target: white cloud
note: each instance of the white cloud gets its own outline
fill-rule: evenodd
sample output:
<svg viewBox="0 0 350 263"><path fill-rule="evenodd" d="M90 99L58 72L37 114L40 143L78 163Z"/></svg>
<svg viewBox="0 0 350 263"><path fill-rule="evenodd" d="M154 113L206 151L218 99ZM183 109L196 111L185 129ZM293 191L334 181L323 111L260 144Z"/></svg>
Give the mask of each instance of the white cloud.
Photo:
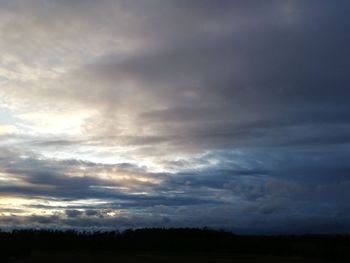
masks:
<svg viewBox="0 0 350 263"><path fill-rule="evenodd" d="M0 125L0 135L6 135L17 134L19 131L16 126L12 125Z"/></svg>

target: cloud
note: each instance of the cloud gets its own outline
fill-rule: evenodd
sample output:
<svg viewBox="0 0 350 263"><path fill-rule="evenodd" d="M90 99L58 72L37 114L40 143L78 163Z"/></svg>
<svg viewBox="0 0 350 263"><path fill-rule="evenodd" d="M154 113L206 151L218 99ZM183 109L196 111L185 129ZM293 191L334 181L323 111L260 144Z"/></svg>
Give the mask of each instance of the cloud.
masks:
<svg viewBox="0 0 350 263"><path fill-rule="evenodd" d="M193 18L185 17L192 20L196 18L205 23L213 16L213 20L221 26L216 33L206 31L193 35L193 31L202 26L197 22L178 37L163 32L164 24L152 27L146 22L142 27L146 32L150 30L157 41L157 50L147 47L122 58L116 53L107 53L92 62L62 76L56 83L60 83L60 88L54 85L40 94L48 96L55 94L64 101L82 102L83 107L97 107L98 113L85 123L86 135L109 138L100 143L115 142L127 145L131 143L127 136L138 138L137 142L150 141L156 152L158 147L150 140L158 138L167 145L173 146L178 151L202 150L227 146L234 147L238 144L276 144L274 138L280 138L277 143L287 144L303 140L304 130L309 131L315 129L320 130L320 140L327 141L332 131L339 132L334 123L348 127L347 102L343 99L347 93L346 53L342 33L344 29L343 15L333 19L332 13L339 10L334 8L321 19L319 13L325 8L324 4L312 11L308 5L282 7L272 1L270 5L275 12L273 18L283 20L284 8L294 8L296 13L301 12L308 27L303 28L286 22L279 24L271 24L268 10L257 15L251 5L239 4L227 4L229 9L236 7L247 12L246 17L238 14L230 20L231 14L221 9L208 12L209 18L205 15L205 5L193 4ZM180 15L176 12L185 6L180 4L174 12L174 2L160 7L165 12L176 13L169 16L177 20L185 15ZM241 21L240 30L235 30L235 20ZM161 21L164 16L160 15L149 20ZM129 7L132 14L139 12L138 8ZM318 33L323 26L328 27L327 31ZM314 17L319 23L315 24L310 21ZM233 28L222 31L225 26ZM330 67L338 69L331 72Z"/></svg>
<svg viewBox="0 0 350 263"><path fill-rule="evenodd" d="M344 1L333 3L326 1L228 1L157 1L79 1L14 1L0 1L0 86L0 150L0 202L4 205L0 212L1 224L5 226L44 225L78 227L150 226L154 225L236 227L243 231L258 231L257 224L268 231L301 231L312 227L311 221L316 221L315 230L325 224L348 231L348 206L343 201L347 199L349 140L349 57L348 16L350 5ZM18 204L18 210L12 210L11 203Z"/></svg>
<svg viewBox="0 0 350 263"><path fill-rule="evenodd" d="M12 125L0 125L0 136L5 135L16 134L18 131L16 127Z"/></svg>
<svg viewBox="0 0 350 263"><path fill-rule="evenodd" d="M78 210L66 210L65 212L68 217L71 218L75 218L80 216L81 214L82 216L82 212Z"/></svg>
<svg viewBox="0 0 350 263"><path fill-rule="evenodd" d="M161 226L200 226L223 227L243 233L271 231L269 232L320 231L318 225L313 228L308 222L313 219L322 224L337 225L336 230L340 224L347 230L348 205L341 201L347 199L346 189L348 182L344 176L347 171L336 171L337 164L327 170L322 155L313 153L314 162L305 163L304 160L311 161L306 152L301 156L293 156L294 152L282 159L274 154L261 154L263 150L248 155L236 152L223 151L198 157L189 163L209 164L213 157L218 158L214 165L204 166L200 169L188 168L182 172L167 174L149 173L129 164L115 165L108 165L71 160L53 160L41 159L37 156L2 149L0 163L2 168L0 177L2 181L0 203L0 223L2 227L27 227L94 228L112 229L117 228ZM269 220L268 226L264 220Z"/></svg>

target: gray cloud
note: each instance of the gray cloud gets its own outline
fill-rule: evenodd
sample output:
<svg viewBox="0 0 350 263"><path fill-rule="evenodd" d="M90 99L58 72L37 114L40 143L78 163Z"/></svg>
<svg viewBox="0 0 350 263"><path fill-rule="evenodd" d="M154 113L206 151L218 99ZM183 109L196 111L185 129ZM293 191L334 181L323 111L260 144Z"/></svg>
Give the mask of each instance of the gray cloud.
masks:
<svg viewBox="0 0 350 263"><path fill-rule="evenodd" d="M81 167L88 167L88 171L97 174L99 170L123 173L131 173L129 165L126 171L115 165L106 165L74 161L38 160L34 156L23 158L17 156L14 152L3 149L1 159L1 167L16 163L16 169L2 169L0 173L11 172L14 178L20 178L29 185L22 186L17 183L1 186L1 197L23 197L34 202L16 209L0 208L0 213L12 214L11 218L0 216L2 227L50 226L54 227L103 228L108 229L159 225L164 226L200 226L225 227L242 233L259 232L316 232L322 230L321 225L326 224L334 227L326 231L335 232L342 228L348 230L349 206L341 201L348 199L348 181L345 170L337 170L338 165L333 161L333 167L326 165L321 154L303 152L296 155L296 151L284 153L283 158L274 154L265 155L262 149L247 154L222 152L212 153L202 157L200 163L206 163L215 156L219 163L214 167L173 174L161 174L143 173L143 177L163 179L160 184L149 184L142 182L127 184L128 190L120 186L124 179L112 181L89 175L75 178L68 176ZM29 209L33 209L30 216L22 214ZM340 152L338 157L334 157L340 164L339 156L348 156ZM319 223L311 227L311 220L315 220ZM42 215L39 211L47 211L49 215ZM307 154L313 154L313 162ZM265 220L270 222L267 226Z"/></svg>
<svg viewBox="0 0 350 263"><path fill-rule="evenodd" d="M238 231L283 232L323 231L325 225L330 232L349 232L349 206L343 201L349 199L348 159L350 134L349 79L349 4L345 1L254 1L128 1L64 1L33 0L29 1L0 1L0 66L0 113L1 123L15 127L10 134L0 132L0 197L29 199L32 203L22 203L17 211L7 206L0 209L0 226L49 225L55 227L129 227L162 225L169 226L210 226L232 228ZM39 214L47 210L49 215Z"/></svg>
<svg viewBox="0 0 350 263"><path fill-rule="evenodd" d="M142 27L146 32L151 31L158 49L146 48L122 59L116 55L108 54L64 77L66 87L49 89L49 94L56 92L84 103L100 105L101 109L95 124L86 124L87 134L102 136L121 133L123 122L119 122L118 112L125 112L132 119L134 130L148 130L151 135L141 132L138 141L119 139L124 144L146 142L150 144L159 141L189 148L204 147L208 149L228 145L232 147L238 144L291 144L305 140L305 131L310 132L315 129L319 131L317 135L311 134L309 140L331 141L333 137L342 136L334 122L347 128L349 122L347 96L347 74L346 21L342 15L346 8L342 10L336 6L324 13L329 4L304 3L285 1L282 5L272 1L268 5L269 9L258 4L253 5L238 3L223 3L220 8L208 11L205 4L190 4L192 12L184 21L199 19L202 24L198 22L182 31L181 22L173 36L175 29L170 26L169 35L163 32L173 16L178 21L190 12L179 13L189 6L183 4L165 3L159 7L165 14L172 13L167 23L145 23ZM210 17L219 25L217 31L192 33L210 21ZM291 9L290 19L294 20L295 24L285 20L284 8ZM150 20L163 21L163 14L152 16L150 11ZM245 15L231 16L235 9L246 11ZM235 20L241 21L240 30L235 29ZM129 8L131 14L139 12L138 8ZM257 14L255 9L266 11ZM272 23L276 19L281 23ZM301 22L307 26L300 27Z"/></svg>

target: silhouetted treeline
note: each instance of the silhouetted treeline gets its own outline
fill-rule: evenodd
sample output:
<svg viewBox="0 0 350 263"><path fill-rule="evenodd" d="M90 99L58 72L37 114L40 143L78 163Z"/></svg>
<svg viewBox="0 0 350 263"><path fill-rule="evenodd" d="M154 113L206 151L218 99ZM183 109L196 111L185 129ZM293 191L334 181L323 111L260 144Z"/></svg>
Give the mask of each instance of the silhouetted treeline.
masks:
<svg viewBox="0 0 350 263"><path fill-rule="evenodd" d="M261 254L268 255L295 256L309 257L343 261L350 260L350 236L346 235L314 235L292 236L246 236L236 235L229 232L206 229L179 228L175 229L163 229L153 228L151 229L144 229L128 230L121 232L117 231L109 232L88 232L68 231L46 230L15 230L11 232L0 232L0 257L5 259L23 257L29 257L32 251L41 251L45 250L54 251L79 250L105 250L118 252L141 251L171 251L175 252L188 251L194 251L198 252L202 251L215 253L219 252L228 253L257 255Z"/></svg>

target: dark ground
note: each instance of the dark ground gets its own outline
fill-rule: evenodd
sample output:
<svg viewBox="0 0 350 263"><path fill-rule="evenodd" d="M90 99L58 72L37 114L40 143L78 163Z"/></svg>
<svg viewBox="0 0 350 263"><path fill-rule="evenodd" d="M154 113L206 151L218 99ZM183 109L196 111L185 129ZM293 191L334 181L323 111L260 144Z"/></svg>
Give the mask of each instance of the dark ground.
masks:
<svg viewBox="0 0 350 263"><path fill-rule="evenodd" d="M194 262L235 262L240 263L267 262L271 263L278 262L350 262L350 235L314 235L292 236L240 236L228 232L205 229L140 229L138 230L129 230L122 232L86 232L41 230L37 231L32 230L7 232L0 232L0 262L47 262L51 263L76 262L96 262L100 263L111 262L131 263L136 262L175 262L179 263Z"/></svg>
<svg viewBox="0 0 350 263"><path fill-rule="evenodd" d="M302 263L306 262L315 263L329 262L331 261L320 260L308 258L275 256L257 255L254 256L250 255L238 255L223 253L204 253L206 252L198 253L163 253L160 252L128 254L124 253L102 252L97 253L81 252L58 252L36 251L31 257L12 261L12 262L23 263L39 263L43 262L56 263L64 263L62 262L71 263L84 262L88 263L96 262L101 263L108 262L112 263L116 262L121 263L153 262L156 263L185 263L189 262L218 263L226 263L230 262L243 263L267 262L272 263L278 262L285 263Z"/></svg>

